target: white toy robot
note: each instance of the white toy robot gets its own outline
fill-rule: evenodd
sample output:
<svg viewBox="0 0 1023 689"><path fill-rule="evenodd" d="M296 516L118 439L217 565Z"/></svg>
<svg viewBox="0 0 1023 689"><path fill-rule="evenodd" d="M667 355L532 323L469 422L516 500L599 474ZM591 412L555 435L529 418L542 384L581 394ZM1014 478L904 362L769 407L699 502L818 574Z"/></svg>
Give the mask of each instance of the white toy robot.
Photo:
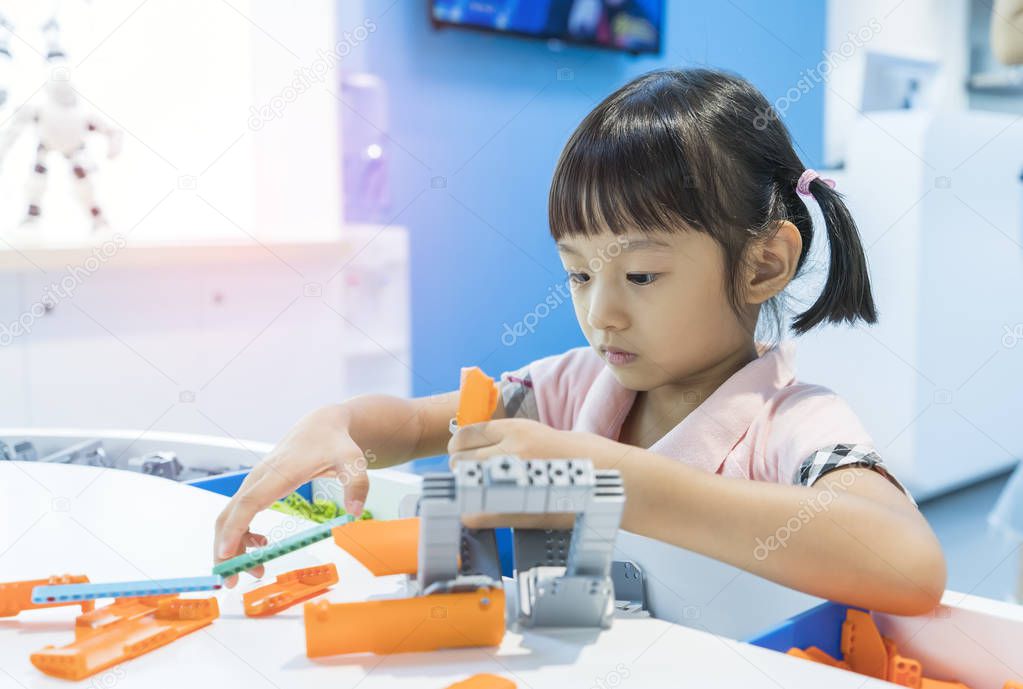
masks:
<svg viewBox="0 0 1023 689"><path fill-rule="evenodd" d="M108 139L107 156L112 159L120 152L122 133L93 113L87 112L80 104L80 98L70 82L65 53L61 45L58 18L61 6L60 0L31 0L27 3L2 0L0 4L0 109L10 101L8 88L12 63L11 40L15 33L15 16L19 27L26 23L38 26L45 50L45 59L50 68L50 78L39 98L20 106L6 118L8 125L0 131L0 164L25 128L32 128L38 140L33 170L26 185L27 211L23 225L34 225L41 216L43 199L47 184L49 153L58 152L67 160L76 195L91 217L94 231L103 228L108 224L96 200L90 174L96 169L87 153L86 140L89 133L104 134Z"/></svg>
<svg viewBox="0 0 1023 689"><path fill-rule="evenodd" d="M95 114L82 107L77 93L68 79L66 70L57 67L46 85L41 102L25 104L15 112L10 123L0 134L0 163L24 129L33 127L38 140L34 168L26 186L27 212L23 225L32 225L39 220L42 210L42 200L47 183L49 153L57 152L67 160L78 200L91 216L94 231L106 227L107 222L97 201L90 175L95 169L87 150L86 139L91 132L104 135L108 138L107 158L115 158L121 150L122 132Z"/></svg>

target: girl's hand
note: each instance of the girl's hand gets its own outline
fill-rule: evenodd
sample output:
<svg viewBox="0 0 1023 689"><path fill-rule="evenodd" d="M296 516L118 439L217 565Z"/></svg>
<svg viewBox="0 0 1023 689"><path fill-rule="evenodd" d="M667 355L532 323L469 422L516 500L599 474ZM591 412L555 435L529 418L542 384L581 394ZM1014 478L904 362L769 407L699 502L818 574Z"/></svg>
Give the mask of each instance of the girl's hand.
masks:
<svg viewBox="0 0 1023 689"><path fill-rule="evenodd" d="M482 461L490 457L502 455L515 455L524 460L533 459L585 458L587 445L600 437L587 433L558 430L539 422L528 419L511 418L473 424L458 429L449 441L448 451L452 468L459 461ZM500 526L511 526L519 528L571 529L575 515L565 514L535 515L531 514L513 515L482 514L478 515L463 515L463 523L470 528L492 528Z"/></svg>
<svg viewBox="0 0 1023 689"><path fill-rule="evenodd" d="M366 471L367 460L348 432L346 417L339 407L333 406L316 410L299 421L270 453L250 472L217 520L214 545L214 561L220 562L244 553L246 548L266 545L265 536L248 531L250 523L256 514L311 479L319 477L337 477L344 486L345 509L356 517L361 515L369 487ZM230 588L237 582L237 576L231 576L224 583ZM263 566L253 569L254 576L263 576Z"/></svg>
<svg viewBox="0 0 1023 689"><path fill-rule="evenodd" d="M578 443L575 438L586 434L558 430L539 422L528 419L510 418L473 424L459 428L448 442L448 451L452 468L457 461L470 460L480 461L498 455L516 455L523 459L545 459L578 457Z"/></svg>

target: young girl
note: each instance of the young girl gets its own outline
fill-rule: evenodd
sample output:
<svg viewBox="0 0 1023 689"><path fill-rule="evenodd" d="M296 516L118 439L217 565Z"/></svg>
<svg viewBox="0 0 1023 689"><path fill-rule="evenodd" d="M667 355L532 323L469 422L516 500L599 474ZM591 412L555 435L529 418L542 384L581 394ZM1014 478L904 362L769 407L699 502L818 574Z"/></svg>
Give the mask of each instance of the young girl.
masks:
<svg viewBox="0 0 1023 689"><path fill-rule="evenodd" d="M899 614L922 614L937 605L945 585L945 563L937 540L911 498L886 468L856 415L832 390L795 381L790 346L756 344L756 326L779 326L779 296L804 265L814 232L807 200L819 204L830 246L830 265L821 296L790 326L799 335L824 322L876 322L865 258L856 227L833 184L802 165L785 128L763 96L748 81L720 72L695 68L642 75L607 98L586 117L567 143L555 171L549 199L549 224L570 281L577 319L590 345L548 357L500 377L501 398L494 421L461 428L452 437L447 427L457 408L458 391L412 401L372 394L314 411L300 421L248 477L217 521L215 556L220 561L266 541L247 529L254 514L315 476L336 475L345 483L347 509L359 514L368 490L366 455L379 467L449 452L453 461L510 453L526 458L588 457L599 468L619 469L626 487L623 529L699 552L812 595ZM565 519L519 517L515 525L565 528ZM492 523L477 517L472 526Z"/></svg>

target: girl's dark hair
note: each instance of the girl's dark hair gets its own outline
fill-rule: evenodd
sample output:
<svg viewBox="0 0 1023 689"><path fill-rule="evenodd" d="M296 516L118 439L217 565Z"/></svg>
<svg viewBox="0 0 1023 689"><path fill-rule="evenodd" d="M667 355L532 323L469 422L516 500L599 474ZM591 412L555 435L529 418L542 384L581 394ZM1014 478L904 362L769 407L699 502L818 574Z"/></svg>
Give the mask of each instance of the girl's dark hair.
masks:
<svg viewBox="0 0 1023 689"><path fill-rule="evenodd" d="M585 117L566 145L557 164L549 196L549 224L555 240L575 235L593 236L607 230L620 235L632 229L648 232L702 231L712 236L724 249L729 298L735 312L741 315L742 295L737 282L748 242L776 231L779 221L792 221L802 237L802 249L795 275L800 275L814 236L810 212L796 191L796 183L805 169L794 149L788 131L764 96L744 78L708 69L662 70L642 75L610 95ZM877 316L869 281L866 260L856 225L839 194L819 179L808 186L822 213L830 246L830 264L822 294L792 322L793 331L800 335L823 322L876 322ZM779 305L773 300L768 306L775 316L775 327L779 326Z"/></svg>

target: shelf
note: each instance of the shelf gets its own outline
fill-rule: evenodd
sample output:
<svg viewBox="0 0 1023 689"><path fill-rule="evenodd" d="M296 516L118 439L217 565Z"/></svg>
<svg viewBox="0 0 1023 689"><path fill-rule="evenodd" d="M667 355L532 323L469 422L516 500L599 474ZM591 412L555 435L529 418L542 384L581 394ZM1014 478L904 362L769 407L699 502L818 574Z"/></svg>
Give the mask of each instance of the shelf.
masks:
<svg viewBox="0 0 1023 689"><path fill-rule="evenodd" d="M73 265L81 266L88 260L117 267L157 267L169 264L205 264L251 263L317 257L354 255L371 242L385 244L395 257L404 257L407 251L404 239L404 228L372 225L350 225L335 237L282 239L255 239L243 241L232 239L197 241L138 239L115 233L100 233L77 240L43 241L36 235L21 232L0 234L0 272L15 272L61 270ZM385 236L398 239L383 240Z"/></svg>

